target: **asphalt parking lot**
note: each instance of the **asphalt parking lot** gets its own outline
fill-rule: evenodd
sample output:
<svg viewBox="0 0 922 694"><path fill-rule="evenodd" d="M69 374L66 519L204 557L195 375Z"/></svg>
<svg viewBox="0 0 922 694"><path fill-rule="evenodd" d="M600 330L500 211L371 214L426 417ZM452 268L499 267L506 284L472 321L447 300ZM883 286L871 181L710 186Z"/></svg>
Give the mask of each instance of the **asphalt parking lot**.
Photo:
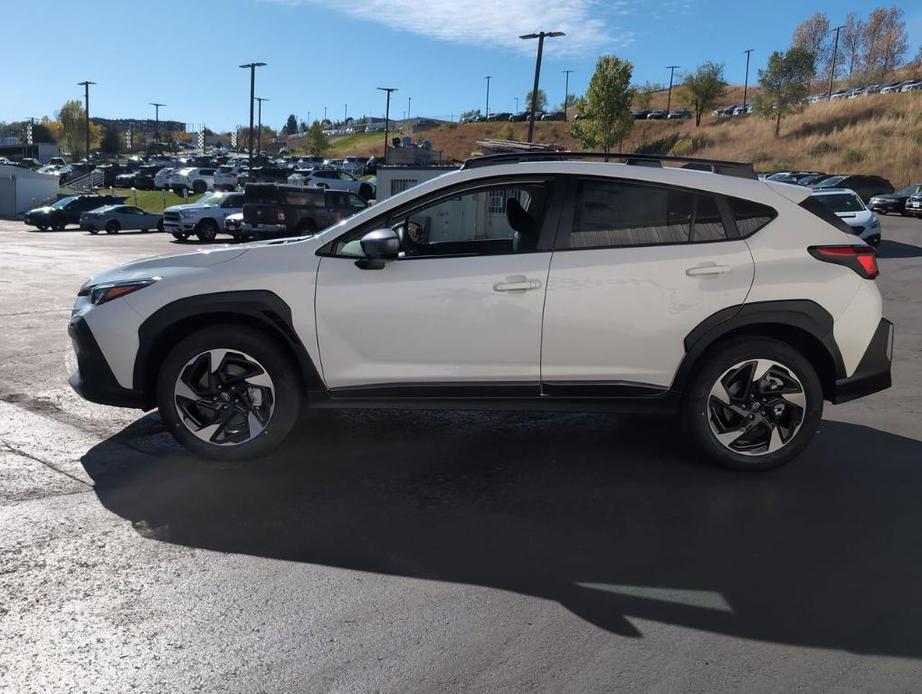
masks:
<svg viewBox="0 0 922 694"><path fill-rule="evenodd" d="M709 691L913 691L922 679L922 427L922 220L883 217L880 288L897 331L893 389L853 403L828 408L819 434L804 456L786 468L761 475L733 474L689 459L669 420L592 415L381 412L311 414L288 446L261 467L213 467L192 459L164 433L157 416L84 403L65 384L72 360L65 327L76 288L96 271L136 258L186 249L166 234L125 233L115 236L29 231L19 222L0 223L0 692L158 692Z"/></svg>

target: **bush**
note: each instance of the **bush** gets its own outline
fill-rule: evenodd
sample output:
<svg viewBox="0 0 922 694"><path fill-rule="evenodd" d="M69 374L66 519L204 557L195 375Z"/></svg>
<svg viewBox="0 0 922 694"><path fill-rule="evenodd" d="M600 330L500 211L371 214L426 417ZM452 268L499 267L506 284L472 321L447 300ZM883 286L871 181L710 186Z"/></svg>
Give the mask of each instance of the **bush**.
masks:
<svg viewBox="0 0 922 694"><path fill-rule="evenodd" d="M771 154L762 150L751 153L750 160L754 163L758 163L762 162L769 161L773 158Z"/></svg>
<svg viewBox="0 0 922 694"><path fill-rule="evenodd" d="M861 162L865 159L865 155L860 149L854 148L849 148L845 153L843 159L845 163L850 164L856 164Z"/></svg>
<svg viewBox="0 0 922 694"><path fill-rule="evenodd" d="M818 142L810 147L808 150L808 154L812 156L820 156L834 153L840 150L838 146L828 141L823 140Z"/></svg>

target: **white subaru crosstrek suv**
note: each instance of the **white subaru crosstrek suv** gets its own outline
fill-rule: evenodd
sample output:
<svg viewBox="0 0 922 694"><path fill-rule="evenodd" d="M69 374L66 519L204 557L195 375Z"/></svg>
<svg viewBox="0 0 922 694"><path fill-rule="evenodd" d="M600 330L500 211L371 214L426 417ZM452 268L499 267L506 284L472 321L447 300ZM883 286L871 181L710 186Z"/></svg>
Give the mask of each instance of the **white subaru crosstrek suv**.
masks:
<svg viewBox="0 0 922 694"><path fill-rule="evenodd" d="M867 207L859 195L850 189L844 188L821 188L813 190L812 195L821 203L848 225L851 231L871 246L878 248L881 240L881 233L880 220L877 214Z"/></svg>
<svg viewBox="0 0 922 694"><path fill-rule="evenodd" d="M621 154L622 164L582 161L588 154L543 153L536 155L498 155L469 160L462 168L402 192L310 237L247 244L137 261L98 275L81 286L69 326L79 365L69 382L83 397L96 402L158 411L168 429L185 447L202 456L225 460L254 458L271 452L295 426L301 409L335 407L582 411L664 410L679 413L691 440L709 459L731 468L762 469L785 463L805 449L816 431L825 400L842 403L889 387L893 325L883 317L875 252L803 187L757 180L748 164ZM687 167L662 166L663 160L687 162Z"/></svg>

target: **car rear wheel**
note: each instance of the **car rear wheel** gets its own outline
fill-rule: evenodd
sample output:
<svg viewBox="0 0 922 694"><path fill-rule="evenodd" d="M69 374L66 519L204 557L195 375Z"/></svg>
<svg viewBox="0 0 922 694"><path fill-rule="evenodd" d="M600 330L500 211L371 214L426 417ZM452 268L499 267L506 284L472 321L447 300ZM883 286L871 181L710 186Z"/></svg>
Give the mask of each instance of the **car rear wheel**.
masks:
<svg viewBox="0 0 922 694"><path fill-rule="evenodd" d="M115 220L111 220L105 224L105 230L107 234L118 234L121 228L119 222Z"/></svg>
<svg viewBox="0 0 922 694"><path fill-rule="evenodd" d="M172 235L177 241L184 242L187 240L188 236L187 234L173 232Z"/></svg>
<svg viewBox="0 0 922 694"><path fill-rule="evenodd" d="M281 346L265 334L255 329L227 325L206 328L185 338L172 349L160 369L157 384L157 401L161 416L170 431L179 442L194 453L214 460L229 461L249 459L266 455L281 443L293 427L299 414L301 397L297 384L296 368Z"/></svg>
<svg viewBox="0 0 922 694"><path fill-rule="evenodd" d="M740 470L765 470L785 464L801 453L815 434L823 409L822 386L814 368L801 353L786 343L767 338L740 338L726 344L704 363L693 377L684 402L684 422L693 442L708 459L724 467Z"/></svg>
<svg viewBox="0 0 922 694"><path fill-rule="evenodd" d="M216 223L210 219L205 219L199 223L196 234L199 240L205 242L214 240L219 230Z"/></svg>

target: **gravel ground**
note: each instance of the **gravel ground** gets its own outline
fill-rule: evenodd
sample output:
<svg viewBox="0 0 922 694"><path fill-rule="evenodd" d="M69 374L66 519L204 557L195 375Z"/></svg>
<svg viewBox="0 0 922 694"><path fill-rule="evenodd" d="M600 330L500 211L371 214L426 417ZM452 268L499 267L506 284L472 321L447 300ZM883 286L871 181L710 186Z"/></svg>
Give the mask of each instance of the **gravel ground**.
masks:
<svg viewBox="0 0 922 694"><path fill-rule="evenodd" d="M885 312L897 325L893 389L866 399L828 409L820 433L803 457L783 470L757 476L718 471L690 458L665 419L588 415L380 412L311 414L285 449L261 467L212 467L188 457L163 431L157 416L85 403L69 390L65 378L73 364L65 326L76 289L91 273L128 260L181 249L167 234L91 236L81 232L40 233L0 220L0 593L0 692L249 692L917 691L922 680L922 507L918 493L922 480L922 221L885 217L881 265Z"/></svg>

